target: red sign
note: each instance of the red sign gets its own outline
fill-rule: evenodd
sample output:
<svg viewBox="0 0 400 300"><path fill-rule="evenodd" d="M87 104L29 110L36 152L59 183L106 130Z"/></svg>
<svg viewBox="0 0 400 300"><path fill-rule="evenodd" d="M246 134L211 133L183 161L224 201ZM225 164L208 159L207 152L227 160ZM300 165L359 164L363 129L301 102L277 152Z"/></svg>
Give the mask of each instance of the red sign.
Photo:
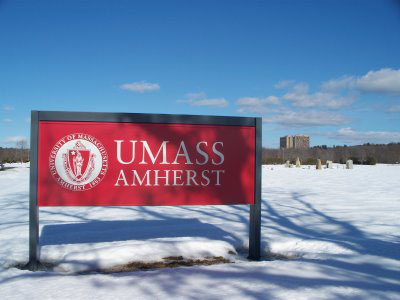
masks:
<svg viewBox="0 0 400 300"><path fill-rule="evenodd" d="M173 124L143 124L99 122L59 122L39 121L38 188L38 206L98 206L187 205L254 204L255 160L255 127Z"/></svg>

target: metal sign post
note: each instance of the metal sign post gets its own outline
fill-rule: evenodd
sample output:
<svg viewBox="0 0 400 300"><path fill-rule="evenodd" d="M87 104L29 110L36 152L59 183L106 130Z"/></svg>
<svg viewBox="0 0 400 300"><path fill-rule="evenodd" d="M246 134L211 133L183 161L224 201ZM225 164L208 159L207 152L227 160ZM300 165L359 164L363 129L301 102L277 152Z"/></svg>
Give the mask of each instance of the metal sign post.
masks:
<svg viewBox="0 0 400 300"><path fill-rule="evenodd" d="M39 112L35 111L31 111L31 129L30 152L30 178L29 201L29 259L28 268L33 271L38 270L39 266L40 249L39 244L39 221L38 192L38 132L39 116Z"/></svg>
<svg viewBox="0 0 400 300"><path fill-rule="evenodd" d="M250 211L249 234L249 254L248 258L252 260L259 260L261 256L260 254L261 242L261 184L262 180L261 167L262 145L262 127L261 118L255 118L256 126L256 145L255 149L256 153L255 158L255 200L253 205L250 205Z"/></svg>

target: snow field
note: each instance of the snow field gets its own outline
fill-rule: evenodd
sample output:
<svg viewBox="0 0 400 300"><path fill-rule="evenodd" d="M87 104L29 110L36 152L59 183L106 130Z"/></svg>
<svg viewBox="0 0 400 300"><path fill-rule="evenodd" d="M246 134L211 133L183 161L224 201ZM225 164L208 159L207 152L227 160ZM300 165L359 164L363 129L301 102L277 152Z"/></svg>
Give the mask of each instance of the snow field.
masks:
<svg viewBox="0 0 400 300"><path fill-rule="evenodd" d="M262 205L262 253L273 252L297 257L298 259L251 262L244 259L248 240L248 208L244 206L132 207L40 208L41 259L56 264L56 272L31 272L9 267L16 263L26 262L28 258L28 188L29 170L26 165L16 164L9 169L0 173L0 205L2 216L0 223L0 299L63 299L72 297L78 299L163 299L167 298L190 299L400 299L400 220L398 216L400 209L400 166L381 165L373 166L357 166L351 171L336 165L331 169L285 168L281 166L263 166ZM74 275L70 272L109 267L137 260L145 262L157 261L169 256L182 256L186 258L200 258L210 256L222 256L232 260L233 264L160 269L152 271L106 274Z"/></svg>

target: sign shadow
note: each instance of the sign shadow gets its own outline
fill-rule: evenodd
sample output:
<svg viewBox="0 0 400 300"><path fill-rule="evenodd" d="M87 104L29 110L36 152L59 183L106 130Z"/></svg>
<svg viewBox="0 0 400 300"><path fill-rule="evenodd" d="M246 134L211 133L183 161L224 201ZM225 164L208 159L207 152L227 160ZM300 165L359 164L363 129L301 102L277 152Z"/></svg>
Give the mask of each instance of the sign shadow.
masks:
<svg viewBox="0 0 400 300"><path fill-rule="evenodd" d="M51 224L43 226L40 237L40 246L68 244L97 243L136 240L145 240L161 238L176 238L183 237L204 238L212 240L219 240L228 242L234 246L240 243L239 238L218 227L211 224L204 223L196 219L187 219L171 218L167 220L137 220L133 221L125 220L99 221L92 221L80 223L66 224Z"/></svg>

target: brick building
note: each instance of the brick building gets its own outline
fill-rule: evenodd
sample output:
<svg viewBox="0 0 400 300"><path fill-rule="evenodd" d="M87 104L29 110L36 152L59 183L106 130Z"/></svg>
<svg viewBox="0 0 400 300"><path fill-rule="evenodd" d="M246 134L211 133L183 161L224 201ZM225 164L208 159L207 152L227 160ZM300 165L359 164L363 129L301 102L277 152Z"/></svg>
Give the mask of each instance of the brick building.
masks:
<svg viewBox="0 0 400 300"><path fill-rule="evenodd" d="M280 148L291 149L305 149L309 148L310 142L310 137L305 135L296 135L292 136L288 135L290 136L285 136L280 138Z"/></svg>

